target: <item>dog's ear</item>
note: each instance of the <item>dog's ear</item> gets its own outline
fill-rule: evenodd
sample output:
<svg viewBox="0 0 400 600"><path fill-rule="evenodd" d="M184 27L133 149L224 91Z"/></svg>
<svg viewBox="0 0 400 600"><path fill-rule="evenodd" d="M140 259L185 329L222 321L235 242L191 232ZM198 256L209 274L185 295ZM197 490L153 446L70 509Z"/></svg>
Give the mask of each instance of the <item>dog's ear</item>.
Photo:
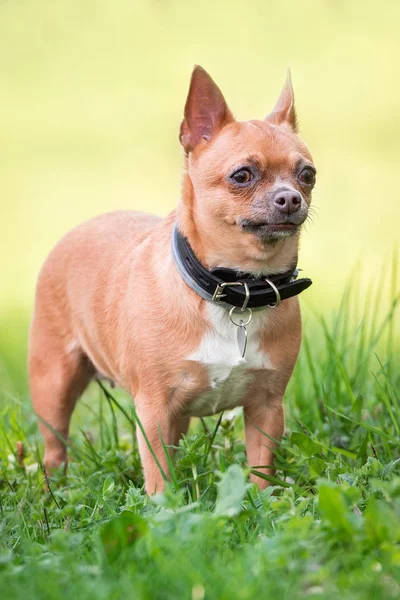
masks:
<svg viewBox="0 0 400 600"><path fill-rule="evenodd" d="M265 121L273 124L280 125L286 123L297 133L297 121L294 103L294 94L291 80L290 71L288 71L286 81L279 98L273 110L265 119Z"/></svg>
<svg viewBox="0 0 400 600"><path fill-rule="evenodd" d="M233 119L232 115L220 90L207 72L201 66L195 66L192 74L188 96L186 102L184 113L184 119L181 125L179 138L182 145L187 153L191 151L203 140L208 141L216 132Z"/></svg>

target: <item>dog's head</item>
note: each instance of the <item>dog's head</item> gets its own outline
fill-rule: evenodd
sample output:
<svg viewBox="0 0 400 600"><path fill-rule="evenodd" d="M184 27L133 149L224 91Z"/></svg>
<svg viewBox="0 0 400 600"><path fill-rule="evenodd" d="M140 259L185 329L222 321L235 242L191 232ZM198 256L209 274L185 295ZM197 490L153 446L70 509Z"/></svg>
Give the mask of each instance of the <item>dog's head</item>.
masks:
<svg viewBox="0 0 400 600"><path fill-rule="evenodd" d="M195 66L192 76L179 138L186 154L186 167L183 186L183 195L179 215L180 225L192 244L195 251L208 267L223 266L260 273L283 270L290 267L297 257L299 232L307 217L316 173L311 156L306 146L297 135L293 90L289 76L273 111L262 121L237 122L230 111L220 90L205 70Z"/></svg>

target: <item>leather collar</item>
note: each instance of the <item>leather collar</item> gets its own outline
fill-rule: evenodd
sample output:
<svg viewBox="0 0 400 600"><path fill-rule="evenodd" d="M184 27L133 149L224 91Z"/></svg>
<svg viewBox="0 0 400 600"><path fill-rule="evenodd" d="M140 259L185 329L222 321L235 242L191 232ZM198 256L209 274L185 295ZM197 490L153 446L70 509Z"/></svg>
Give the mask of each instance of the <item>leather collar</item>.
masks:
<svg viewBox="0 0 400 600"><path fill-rule="evenodd" d="M307 278L297 279L298 272L296 263L288 272L256 278L252 274L231 269L218 267L209 271L197 259L188 241L179 231L177 224L175 224L172 236L172 252L177 269L184 280L196 293L206 300L230 308L232 307L258 309L276 306L281 301L299 294L311 285L312 281Z"/></svg>

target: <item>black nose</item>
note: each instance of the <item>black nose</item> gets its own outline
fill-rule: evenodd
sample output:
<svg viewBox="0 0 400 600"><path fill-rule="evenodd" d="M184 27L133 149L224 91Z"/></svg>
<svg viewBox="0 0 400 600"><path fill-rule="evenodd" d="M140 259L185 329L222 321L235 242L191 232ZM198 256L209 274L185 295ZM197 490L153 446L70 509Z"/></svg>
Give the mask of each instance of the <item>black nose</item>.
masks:
<svg viewBox="0 0 400 600"><path fill-rule="evenodd" d="M300 193L294 190L287 191L283 190L277 190L273 195L272 200L273 204L282 212L286 214L290 215L295 212L299 209L301 205L302 197Z"/></svg>

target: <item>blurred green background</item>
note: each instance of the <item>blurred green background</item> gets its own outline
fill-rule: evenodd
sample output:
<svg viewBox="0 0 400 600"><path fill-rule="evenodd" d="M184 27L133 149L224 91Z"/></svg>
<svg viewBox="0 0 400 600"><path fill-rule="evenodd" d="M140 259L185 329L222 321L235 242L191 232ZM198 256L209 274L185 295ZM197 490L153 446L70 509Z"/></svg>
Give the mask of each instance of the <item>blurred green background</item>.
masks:
<svg viewBox="0 0 400 600"><path fill-rule="evenodd" d="M196 62L206 68L220 85L237 119L262 118L273 106L283 84L287 67L291 68L301 132L313 154L318 171L318 182L313 200L318 214L303 236L299 263L315 282L302 303L327 313L337 304L354 265L363 269L361 291L387 267L398 235L400 208L398 193L400 118L400 83L397 75L400 56L400 3L396 0L382 2L326 0L256 0L250 3L206 0L201 2L106 0L5 0L0 3L0 203L1 209L0 374L9 389L24 391L27 330L38 270L50 249L68 229L87 218L113 209L132 208L167 214L178 202L182 161L178 132L192 67Z"/></svg>

